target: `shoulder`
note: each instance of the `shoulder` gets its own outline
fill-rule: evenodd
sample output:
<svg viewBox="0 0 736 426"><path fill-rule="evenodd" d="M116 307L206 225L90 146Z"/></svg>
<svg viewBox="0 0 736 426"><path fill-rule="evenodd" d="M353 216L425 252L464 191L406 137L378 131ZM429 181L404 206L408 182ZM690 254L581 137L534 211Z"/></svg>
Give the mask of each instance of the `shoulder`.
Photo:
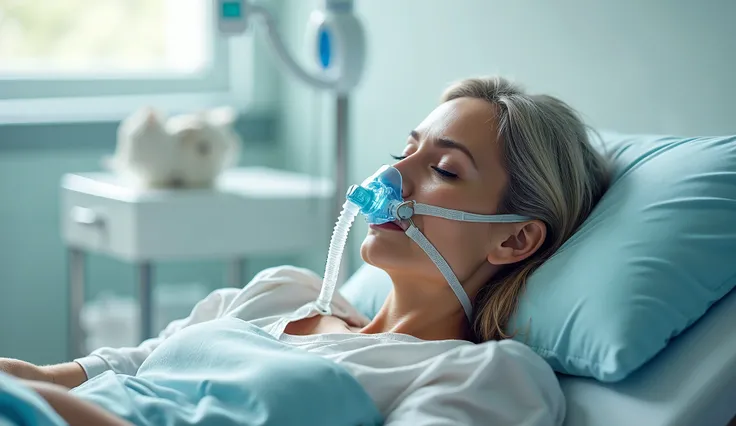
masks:
<svg viewBox="0 0 736 426"><path fill-rule="evenodd" d="M473 345L461 345L442 354L423 375L422 380L404 402L400 403L392 415L409 418L413 415L444 418L443 411L459 400L464 400L468 409L462 413L456 413L460 418L447 419L466 424L475 424L479 421L485 422L495 418L494 424L527 424L537 426L560 425L565 417L565 399L554 372L548 364L527 346L512 340L502 340ZM417 402L434 400L436 402L420 409Z"/></svg>
<svg viewBox="0 0 736 426"><path fill-rule="evenodd" d="M319 293L321 285L321 279L313 272L307 269L290 266L280 266L263 270L252 278L229 304L226 311L226 315L250 321L268 317L281 316L288 314L316 298Z"/></svg>
<svg viewBox="0 0 736 426"><path fill-rule="evenodd" d="M255 288L267 288L293 286L308 287L319 289L321 285L321 279L317 274L310 270L305 268L301 268L289 265L284 265L265 269L258 273L254 277L246 287Z"/></svg>
<svg viewBox="0 0 736 426"><path fill-rule="evenodd" d="M316 300L319 295L322 284L322 278L312 271L308 269L291 266L281 266L266 269L258 273L238 294L229 305L227 311L228 315L251 321L288 315L308 303ZM353 318L360 323L364 318L336 291L332 303L334 314L346 318Z"/></svg>

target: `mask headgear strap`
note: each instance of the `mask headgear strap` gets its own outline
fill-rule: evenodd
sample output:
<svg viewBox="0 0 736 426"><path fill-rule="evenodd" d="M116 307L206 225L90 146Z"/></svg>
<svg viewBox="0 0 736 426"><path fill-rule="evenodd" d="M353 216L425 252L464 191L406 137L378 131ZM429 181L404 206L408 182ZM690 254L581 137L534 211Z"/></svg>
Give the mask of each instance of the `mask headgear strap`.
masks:
<svg viewBox="0 0 736 426"><path fill-rule="evenodd" d="M405 233L422 248L439 269L460 302L470 323L472 323L472 305L470 299L448 264L433 245L427 239L420 230L416 227L410 218L410 226Z"/></svg>
<svg viewBox="0 0 736 426"><path fill-rule="evenodd" d="M488 223L516 223L531 220L530 217L512 214L498 215L482 215L417 203L411 200L400 203L397 207L395 216L403 220L408 220L410 225L406 232L409 237L423 249L438 268L460 302L468 319L472 324L472 304L467 294L449 265L433 245L429 241L413 222L412 218L413 214L422 214L460 221Z"/></svg>
<svg viewBox="0 0 736 426"><path fill-rule="evenodd" d="M459 221L489 223L515 223L527 221L533 219L530 217L512 214L486 215L476 214L434 206L418 203L413 203L412 208L413 214L434 216Z"/></svg>

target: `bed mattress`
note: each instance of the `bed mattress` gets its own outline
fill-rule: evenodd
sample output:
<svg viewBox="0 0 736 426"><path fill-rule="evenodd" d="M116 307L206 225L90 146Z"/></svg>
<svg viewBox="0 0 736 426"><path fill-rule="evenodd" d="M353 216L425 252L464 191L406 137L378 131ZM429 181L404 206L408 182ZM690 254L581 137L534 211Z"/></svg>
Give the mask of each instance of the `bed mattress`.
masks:
<svg viewBox="0 0 736 426"><path fill-rule="evenodd" d="M567 400L567 412L565 426L584 426L643 425L651 426L710 425L725 426L736 414L736 289L712 306L702 318L682 334L671 341L667 348L633 375L618 383L606 384L591 379L560 375L560 381Z"/></svg>

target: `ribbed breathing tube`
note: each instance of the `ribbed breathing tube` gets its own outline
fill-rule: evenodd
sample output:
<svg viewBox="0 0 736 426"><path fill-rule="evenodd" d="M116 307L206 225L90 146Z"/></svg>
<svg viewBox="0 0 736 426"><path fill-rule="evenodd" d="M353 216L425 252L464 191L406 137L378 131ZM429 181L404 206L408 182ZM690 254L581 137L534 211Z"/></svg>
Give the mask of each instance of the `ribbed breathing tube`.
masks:
<svg viewBox="0 0 736 426"><path fill-rule="evenodd" d="M330 305L336 288L340 265L348 236L349 231L357 215L360 211L360 206L348 200L343 204L343 208L333 230L327 258L325 271L321 290L318 298L315 303L318 310L324 315L331 315Z"/></svg>

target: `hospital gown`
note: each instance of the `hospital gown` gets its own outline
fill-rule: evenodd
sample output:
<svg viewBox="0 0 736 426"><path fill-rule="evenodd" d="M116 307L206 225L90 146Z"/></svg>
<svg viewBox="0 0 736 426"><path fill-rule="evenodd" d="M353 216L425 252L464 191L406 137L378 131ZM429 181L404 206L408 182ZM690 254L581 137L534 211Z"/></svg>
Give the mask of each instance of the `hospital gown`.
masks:
<svg viewBox="0 0 736 426"><path fill-rule="evenodd" d="M157 348L166 348L165 341L184 335L186 329L214 320L247 322L277 342L326 359L348 372L364 390L388 425L461 424L525 425L534 426L561 425L565 412L564 398L554 373L548 365L528 347L511 340L478 344L458 340L426 341L404 334L388 333L368 335L351 333L304 336L292 336L284 333L287 323L316 314L311 304L319 294L321 279L312 272L295 267L281 267L264 270L243 289L221 289L212 293L195 307L188 318L171 323L158 337L147 340L138 347L120 349L104 348L76 361L82 366L90 379L102 374L135 376L144 371L150 356L160 360ZM337 293L332 304L333 314L355 324L365 325L369 321ZM302 424L321 424L317 419ZM294 392L309 392L303 388Z"/></svg>

